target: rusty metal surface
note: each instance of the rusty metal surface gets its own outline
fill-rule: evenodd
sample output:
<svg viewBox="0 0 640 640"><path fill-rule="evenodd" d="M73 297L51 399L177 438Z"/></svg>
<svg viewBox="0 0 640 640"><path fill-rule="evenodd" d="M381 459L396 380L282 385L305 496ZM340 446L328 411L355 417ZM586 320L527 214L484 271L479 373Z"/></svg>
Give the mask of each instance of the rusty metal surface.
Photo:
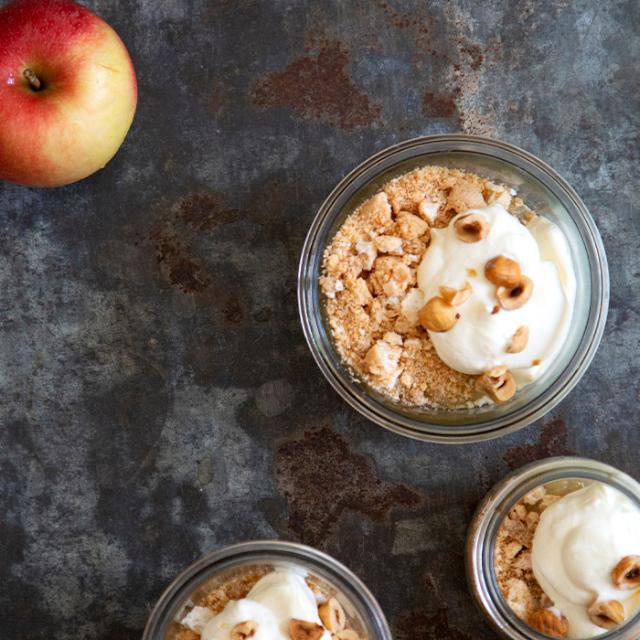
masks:
<svg viewBox="0 0 640 640"><path fill-rule="evenodd" d="M636 72L640 4L632 1L399 1L107 0L90 2L121 33L132 53L140 81L140 105L135 124L120 153L102 172L79 184L52 192L0 185L1 370L0 491L0 636L5 639L138 639L151 605L177 571L214 547L250 538L277 537L306 541L328 551L356 571L377 595L399 639L475 640L494 637L469 600L463 569L464 532L476 504L491 485L512 468L544 456L568 452L595 457L636 475L640 433L637 427L640 247L637 211L639 98ZM320 202L341 176L376 150L414 135L454 131L487 134L520 145L550 163L575 186L593 213L605 240L612 273L612 304L605 338L590 370L572 394L544 420L515 435L491 443L452 448L412 442L382 431L351 411L325 383L310 357L299 327L295 298L296 265L305 232Z"/></svg>

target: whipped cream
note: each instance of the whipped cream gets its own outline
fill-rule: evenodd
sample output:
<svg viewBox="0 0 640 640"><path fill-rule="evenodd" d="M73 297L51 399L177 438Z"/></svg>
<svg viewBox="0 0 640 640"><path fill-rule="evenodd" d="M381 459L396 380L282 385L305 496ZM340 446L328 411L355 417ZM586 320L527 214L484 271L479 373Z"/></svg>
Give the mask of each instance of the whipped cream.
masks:
<svg viewBox="0 0 640 640"><path fill-rule="evenodd" d="M238 624L251 620L257 623L257 630L252 640L290 640L289 629L289 622L292 618L320 624L316 599L313 593L305 581L304 576L291 570L282 570L278 569L266 575L257 582L245 598L230 601L218 615L204 607L194 607L180 623L201 635L202 640L230 640L232 629ZM330 640L331 634L326 630L321 640Z"/></svg>
<svg viewBox="0 0 640 640"><path fill-rule="evenodd" d="M614 585L610 574L620 560L629 555L640 555L640 510L624 493L598 482L568 494L544 510L533 538L532 555L533 573L543 590L569 622L569 638L583 639L602 634L606 631L590 621L587 610L594 601L618 600L624 605L627 619L640 609L640 598L635 590L619 590Z"/></svg>
<svg viewBox="0 0 640 640"><path fill-rule="evenodd" d="M426 300L440 295L439 286L461 288L467 281L472 287L471 296L456 309L461 315L453 328L445 332L428 332L439 356L452 369L471 375L481 374L500 365L506 365L518 383L523 384L538 377L552 361L567 337L574 306L576 283L569 247L563 234L557 226L539 216L526 227L498 203L486 207L468 210L456 216L445 229L431 229L431 243L418 269L418 285ZM522 274L534 281L532 297L518 309L493 311L497 303L496 286L485 278L484 269L487 262L500 254L519 262ZM469 214L482 215L488 223L489 230L485 238L475 243L465 243L457 237L454 225L458 218ZM529 328L529 338L526 348L518 353L508 353L506 349L515 332L522 324Z"/></svg>

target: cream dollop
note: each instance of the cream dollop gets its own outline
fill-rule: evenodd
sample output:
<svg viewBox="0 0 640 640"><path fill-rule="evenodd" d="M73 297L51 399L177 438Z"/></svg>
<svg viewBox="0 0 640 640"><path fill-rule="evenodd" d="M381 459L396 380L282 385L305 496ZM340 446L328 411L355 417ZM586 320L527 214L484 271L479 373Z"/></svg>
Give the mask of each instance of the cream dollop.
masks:
<svg viewBox="0 0 640 640"><path fill-rule="evenodd" d="M453 369L467 374L476 375L505 364L521 384L538 377L552 361L566 339L572 316L576 289L575 276L568 244L563 234L557 226L541 217L536 218L529 226L525 226L498 203L483 208L472 209L457 215L445 229L432 229L430 245L418 269L418 284L426 300L439 295L441 286L460 288L467 282L472 286L471 296L457 308L460 317L453 328L445 332L428 332L440 358ZM500 254L519 262L522 274L534 281L532 297L520 308L508 311L501 308L496 312L496 286L485 278L484 269L487 262ZM485 237L477 242L465 243L457 237L454 224L457 218L468 214L476 214L485 218L489 228ZM518 328L525 325L530 329L527 347L519 353L508 353L506 349Z"/></svg>
<svg viewBox="0 0 640 640"><path fill-rule="evenodd" d="M257 631L251 640L290 640L288 626L291 618L321 624L315 596L305 581L304 576L291 570L275 570L259 580L244 599L230 601L220 613L216 615L209 609L202 607L195 607L182 619L181 623L201 635L202 640L230 640L232 629L238 624L251 620L257 623ZM321 640L330 640L331 634L326 630Z"/></svg>
<svg viewBox="0 0 640 640"><path fill-rule="evenodd" d="M604 633L605 629L591 623L587 610L594 601L618 600L623 604L628 618L640 608L640 599L634 590L619 590L614 585L610 574L621 559L629 555L640 555L640 509L623 493L607 485L597 482L568 494L544 510L533 538L532 561L534 574L541 587L569 622L569 637L579 639L589 638Z"/></svg>

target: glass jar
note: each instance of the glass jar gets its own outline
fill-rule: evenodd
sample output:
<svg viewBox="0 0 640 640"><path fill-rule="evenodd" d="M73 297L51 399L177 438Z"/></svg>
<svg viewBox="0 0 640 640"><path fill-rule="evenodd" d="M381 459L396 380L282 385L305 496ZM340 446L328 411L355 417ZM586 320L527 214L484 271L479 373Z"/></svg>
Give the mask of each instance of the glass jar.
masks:
<svg viewBox="0 0 640 640"><path fill-rule="evenodd" d="M541 417L565 397L581 378L595 354L604 329L609 299L609 279L604 247L594 222L585 206L573 189L550 167L532 155L509 144L476 136L458 135L435 135L409 140L379 152L358 166L339 183L321 206L310 228L301 255L298 278L298 304L303 330L313 356L325 377L346 402L375 423L400 434L422 440L449 443L465 443L489 439L518 430ZM508 403L456 410L408 407L392 401L354 377L333 346L324 312L324 303L319 286L324 251L345 219L359 204L379 190L384 183L415 168L432 164L462 169L515 188L527 206L557 225L568 241L577 281L576 299L571 332L553 364L536 381L524 386Z"/></svg>
<svg viewBox="0 0 640 640"><path fill-rule="evenodd" d="M469 529L466 546L466 564L469 587L478 606L495 630L504 637L513 640L543 640L547 637L520 620L512 611L503 596L497 582L494 566L494 550L497 533L504 519L515 504L526 494L537 487L558 481L599 482L609 485L625 494L640 508L640 483L621 471L598 461L577 457L555 457L545 459L526 466L508 475L491 490L478 507ZM638 640L640 636L640 611L635 616L616 629L595 637L599 640Z"/></svg>
<svg viewBox="0 0 640 640"><path fill-rule="evenodd" d="M206 555L178 575L161 596L151 613L143 634L143 640L174 640L178 627L177 622L183 618L187 610L197 598L229 581L259 570L283 568L306 571L319 586L322 593L336 598L343 605L351 627L368 640L393 640L387 621L377 601L364 584L346 567L331 557L315 549L296 543L277 541L252 541L226 547Z"/></svg>

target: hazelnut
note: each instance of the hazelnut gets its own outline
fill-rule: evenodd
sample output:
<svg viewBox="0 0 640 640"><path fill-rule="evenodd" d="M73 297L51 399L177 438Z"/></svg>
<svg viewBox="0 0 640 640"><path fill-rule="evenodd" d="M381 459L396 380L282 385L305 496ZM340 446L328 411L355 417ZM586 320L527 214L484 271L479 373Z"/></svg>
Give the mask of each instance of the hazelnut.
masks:
<svg viewBox="0 0 640 640"><path fill-rule="evenodd" d="M470 296L472 292L472 288L469 282L465 282L463 286L459 289L443 286L439 287L441 297L449 304L456 306L463 304Z"/></svg>
<svg viewBox="0 0 640 640"><path fill-rule="evenodd" d="M550 609L538 609L530 615L528 621L529 625L547 636L554 638L563 638L567 636L568 632L568 620L563 616L559 618Z"/></svg>
<svg viewBox="0 0 640 640"><path fill-rule="evenodd" d="M472 243L477 242L485 238L489 230L489 224L484 216L477 214L470 214L461 217L456 220L454 224L455 233L460 240L467 243Z"/></svg>
<svg viewBox="0 0 640 640"><path fill-rule="evenodd" d="M418 311L418 316L420 323L425 329L436 332L445 332L450 330L457 322L459 315L453 306L440 297L433 297Z"/></svg>
<svg viewBox="0 0 640 640"><path fill-rule="evenodd" d="M640 556L626 556L619 562L613 570L611 575L614 584L617 588L631 590L640 587Z"/></svg>
<svg viewBox="0 0 640 640"><path fill-rule="evenodd" d="M512 337L510 342L506 349L507 353L519 353L523 351L526 347L529 339L529 328L525 325L521 325L516 331Z"/></svg>
<svg viewBox="0 0 640 640"><path fill-rule="evenodd" d="M507 401L515 394L517 387L514 379L512 375L508 370L506 366L502 365L494 368L486 372L479 377L479 386L497 403L502 403Z"/></svg>
<svg viewBox="0 0 640 640"><path fill-rule="evenodd" d="M594 602L588 609L588 613L591 620L595 625L605 629L613 629L625 620L625 611L623 605L617 600L606 601Z"/></svg>
<svg viewBox="0 0 640 640"><path fill-rule="evenodd" d="M521 281L521 270L518 262L503 255L500 255L493 258L486 263L484 271L486 279L496 285L510 288L516 286Z"/></svg>
<svg viewBox="0 0 640 640"><path fill-rule="evenodd" d="M334 598L332 598L319 605L318 610L319 616L324 626L330 631L335 633L343 630L346 623L346 616L343 608L339 602Z"/></svg>
<svg viewBox="0 0 640 640"><path fill-rule="evenodd" d="M251 620L249 620L240 623L234 626L231 632L231 640L247 640L255 636L258 626L256 622Z"/></svg>
<svg viewBox="0 0 640 640"><path fill-rule="evenodd" d="M506 310L513 310L522 307L531 297L533 289L533 283L527 276L521 276L521 280L513 287L498 286L496 294L501 307Z"/></svg>
<svg viewBox="0 0 640 640"><path fill-rule="evenodd" d="M321 625L311 622L292 618L289 622L289 633L291 640L319 640L326 630Z"/></svg>
<svg viewBox="0 0 640 640"><path fill-rule="evenodd" d="M333 635L332 636L332 640L360 640L359 634L352 629L345 629Z"/></svg>

